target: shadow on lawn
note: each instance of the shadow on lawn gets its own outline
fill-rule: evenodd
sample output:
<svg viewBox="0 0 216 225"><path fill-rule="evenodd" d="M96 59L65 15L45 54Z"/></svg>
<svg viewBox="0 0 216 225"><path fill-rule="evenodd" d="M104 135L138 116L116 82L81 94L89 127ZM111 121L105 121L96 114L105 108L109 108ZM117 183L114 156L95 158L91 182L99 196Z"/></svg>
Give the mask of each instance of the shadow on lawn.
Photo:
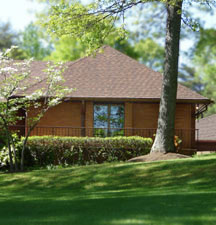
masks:
<svg viewBox="0 0 216 225"><path fill-rule="evenodd" d="M94 166L80 167L75 167L64 169L59 169L51 171L43 170L29 173L12 175L8 180L8 176L0 177L1 186L7 188L7 192L13 195L13 192L23 192L24 189L28 192L37 192L40 198L40 192L43 191L49 194L52 188L51 197L53 191L57 193L60 192L67 192L70 194L81 194L93 192L114 191L118 190L127 192L135 189L142 192L148 192L164 190L171 190L175 192L182 191L215 191L216 181L215 171L216 165L216 159L207 159L203 160L187 160L171 161L143 164L144 163L136 164L106 164Z"/></svg>
<svg viewBox="0 0 216 225"><path fill-rule="evenodd" d="M132 225L139 224L173 225L184 224L182 225L194 224L198 225L205 224L216 224L216 175L215 177L216 159L207 158L203 160L184 160L142 164L144 163L132 164L106 164L94 166L80 167L75 167L50 171L45 170L35 171L29 173L19 174L0 175L0 225L10 225L14 224L19 225L67 225L71 224L78 225L86 224L91 225L123 225L128 224Z"/></svg>
<svg viewBox="0 0 216 225"><path fill-rule="evenodd" d="M16 201L10 200L6 202L0 203L0 224L5 225L10 225L14 224L19 225L72 225L114 225L128 224L132 225L139 224L144 224L148 225L152 224L159 225L180 224L185 225L194 224L198 225L207 224L216 224L216 213L215 209L216 201L216 193L200 194L180 194L166 195L151 195L136 197L120 197L110 198L108 197L100 199L66 200L42 200Z"/></svg>

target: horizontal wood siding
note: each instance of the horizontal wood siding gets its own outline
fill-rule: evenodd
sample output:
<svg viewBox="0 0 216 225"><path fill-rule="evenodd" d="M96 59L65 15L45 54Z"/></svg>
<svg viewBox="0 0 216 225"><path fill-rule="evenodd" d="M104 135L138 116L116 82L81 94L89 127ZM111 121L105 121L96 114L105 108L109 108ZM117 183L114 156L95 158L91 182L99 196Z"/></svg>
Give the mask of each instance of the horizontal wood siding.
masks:
<svg viewBox="0 0 216 225"><path fill-rule="evenodd" d="M183 129L188 130L183 133L179 131L176 132L176 135L184 137L183 138L183 148L191 148L194 141L194 133L196 133L188 129L194 129L194 120L196 119L191 117L192 112L193 114L194 106L190 104L177 104L176 109L175 129ZM159 111L159 104L149 103L134 103L133 106L133 128L157 128L157 123ZM150 136L147 133L146 136ZM152 135L150 131L149 133L151 135Z"/></svg>
<svg viewBox="0 0 216 225"><path fill-rule="evenodd" d="M40 127L46 126L47 127L51 126L58 127L70 126L75 127L81 127L81 102L63 102L58 105L54 107L49 109L45 114L43 118L40 121L37 126ZM79 132L73 132L69 134L72 136L81 136L80 130ZM30 118L35 115L34 114L35 110L31 110L28 114L28 118L29 116ZM47 132L46 130L47 135L52 135L53 133L51 128L47 128ZM66 131L62 133L61 129L59 129L59 133L56 135L63 136L64 136ZM34 135L34 131L33 130L32 135ZM39 134L40 136L40 133L38 130ZM42 131L41 135L43 135Z"/></svg>
<svg viewBox="0 0 216 225"><path fill-rule="evenodd" d="M138 103L134 103L133 106L133 124L134 128L156 128L157 126L157 122L159 110L159 104L154 104Z"/></svg>
<svg viewBox="0 0 216 225"><path fill-rule="evenodd" d="M176 110L175 129L184 129L184 132L182 131L177 132L176 135L182 138L182 148L192 148L192 135L194 138L193 131L189 130L194 128L191 127L192 124L192 120L191 116L192 110L192 105L190 104L177 104L176 109Z"/></svg>
<svg viewBox="0 0 216 225"><path fill-rule="evenodd" d="M93 120L93 113L94 107L93 101L86 101L83 108L82 106L82 102L75 101L73 102L64 102L49 110L41 120L38 125L38 127L48 126L52 127L74 127L81 128L84 124L86 128L85 131L85 136L93 136L93 129L88 129L94 127ZM124 123L125 131L125 136L136 135L148 137L154 137L155 130L157 127L157 123L159 111L159 103L145 103L125 102L125 119ZM195 108L194 104L183 104L179 103L176 107L176 114L175 129L184 129L184 132L176 130L176 134L183 139L183 148L190 148L194 147L195 143L195 133L190 130L195 128ZM58 135L62 136L66 135L75 136L81 136L81 131L77 129L73 131L64 129L59 129ZM53 132L51 128L47 128L46 134L51 134L52 136ZM34 115L35 110L31 110L28 116L30 117ZM133 131L132 128L138 129ZM41 130L41 136L43 133ZM85 112L82 110L85 109ZM34 132L31 134L34 135ZM65 130L64 132L61 130Z"/></svg>

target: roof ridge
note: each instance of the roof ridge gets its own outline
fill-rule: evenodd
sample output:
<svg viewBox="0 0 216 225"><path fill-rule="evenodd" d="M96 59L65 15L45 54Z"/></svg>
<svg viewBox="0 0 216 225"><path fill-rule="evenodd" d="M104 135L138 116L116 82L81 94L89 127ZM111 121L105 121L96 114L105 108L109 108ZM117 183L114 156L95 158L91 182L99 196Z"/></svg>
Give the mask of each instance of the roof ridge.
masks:
<svg viewBox="0 0 216 225"><path fill-rule="evenodd" d="M163 74L159 72L154 70L151 68L150 68L144 64L139 62L139 61L127 55L119 50L112 47L108 45L103 45L105 46L101 46L105 48L111 48L109 49L113 50L117 52L125 57L126 57L132 61L133 61L140 65L141 66L143 66L147 69L154 72L160 74L161 75Z"/></svg>

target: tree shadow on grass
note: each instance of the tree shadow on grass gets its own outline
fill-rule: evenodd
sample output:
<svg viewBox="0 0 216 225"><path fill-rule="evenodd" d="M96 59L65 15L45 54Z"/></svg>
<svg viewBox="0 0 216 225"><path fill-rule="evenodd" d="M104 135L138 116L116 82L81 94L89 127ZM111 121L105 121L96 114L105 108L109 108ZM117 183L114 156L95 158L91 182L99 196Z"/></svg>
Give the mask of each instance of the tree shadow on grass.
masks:
<svg viewBox="0 0 216 225"><path fill-rule="evenodd" d="M42 199L38 200L18 201L11 200L4 202L0 202L0 224L5 225L10 225L14 224L19 225L72 225L117 225L128 224L132 225L141 224L148 225L152 224L159 225L169 224L180 225L188 225L192 224L201 225L216 224L216 193L196 194L186 193L182 194L160 195L150 195L135 197L129 197L125 192L125 196L119 197L114 197L110 194L107 193L103 198L72 200L60 200L56 199L47 201Z"/></svg>
<svg viewBox="0 0 216 225"><path fill-rule="evenodd" d="M216 159L207 159L203 160L184 160L152 163L124 164L106 164L97 166L79 167L75 167L64 169L58 169L53 171L41 170L23 174L1 175L0 180L1 187L0 192L0 225L9 225L13 224L20 225L65 225L69 224L80 225L84 224L95 225L147 224L165 225L192 224L200 225L203 224L216 224L216 195L215 191L216 181L215 175Z"/></svg>
<svg viewBox="0 0 216 225"><path fill-rule="evenodd" d="M216 159L207 159L205 160L185 160L161 162L155 163L123 164L106 164L97 166L79 167L75 167L64 169L59 169L51 171L44 170L22 175L22 174L8 176L0 177L1 187L6 187L6 194L12 196L16 193L24 194L30 192L30 196L32 192L38 193L39 198L42 191L52 198L53 193L66 192L74 196L91 192L115 191L118 190L125 192L136 189L137 192L141 191L142 193L162 190L166 192L169 190L173 192L183 191L215 191L216 181L215 171L216 165Z"/></svg>

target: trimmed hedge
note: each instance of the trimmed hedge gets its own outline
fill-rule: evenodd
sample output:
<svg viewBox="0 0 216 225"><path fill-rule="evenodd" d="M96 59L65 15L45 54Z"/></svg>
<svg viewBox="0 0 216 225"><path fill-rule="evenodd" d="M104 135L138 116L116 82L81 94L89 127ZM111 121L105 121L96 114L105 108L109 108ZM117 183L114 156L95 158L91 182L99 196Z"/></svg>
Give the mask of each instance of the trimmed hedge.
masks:
<svg viewBox="0 0 216 225"><path fill-rule="evenodd" d="M31 166L35 165L44 166L52 164L57 165L77 164L81 165L93 163L99 163L115 161L125 161L131 158L149 153L152 143L152 138L144 138L136 136L130 137L108 137L104 138L94 137L68 137L46 136L33 136L28 138L27 148L25 152L26 165Z"/></svg>

